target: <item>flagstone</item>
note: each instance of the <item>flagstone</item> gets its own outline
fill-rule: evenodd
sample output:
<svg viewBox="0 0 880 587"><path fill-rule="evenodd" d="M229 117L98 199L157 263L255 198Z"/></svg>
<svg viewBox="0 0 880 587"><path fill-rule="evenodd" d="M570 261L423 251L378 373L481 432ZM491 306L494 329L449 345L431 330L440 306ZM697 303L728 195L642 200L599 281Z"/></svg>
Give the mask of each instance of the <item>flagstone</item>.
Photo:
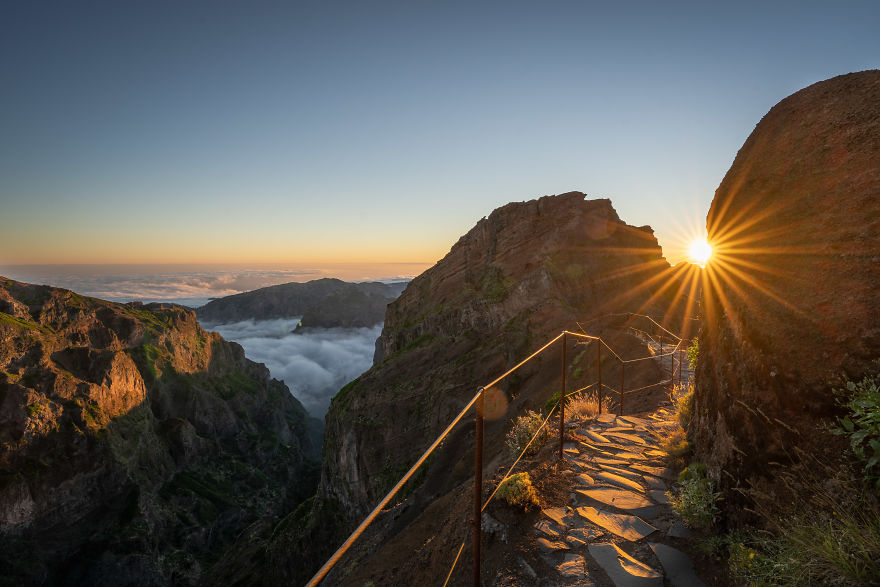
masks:
<svg viewBox="0 0 880 587"><path fill-rule="evenodd" d="M564 507L554 507L550 508L542 509L542 514L546 516L558 524L563 530L568 529L569 525L569 521L568 518L571 513L570 508Z"/></svg>
<svg viewBox="0 0 880 587"><path fill-rule="evenodd" d="M643 474L642 477L645 481L649 488L654 489L665 490L667 487L667 483L661 479L647 474Z"/></svg>
<svg viewBox="0 0 880 587"><path fill-rule="evenodd" d="M633 416L620 416L619 419L631 424L636 425L647 426L651 424L651 421L647 419Z"/></svg>
<svg viewBox="0 0 880 587"><path fill-rule="evenodd" d="M588 549L590 555L603 569L616 587L662 587L663 583L662 576L655 570L631 557L615 545L610 543L589 544Z"/></svg>
<svg viewBox="0 0 880 587"><path fill-rule="evenodd" d="M635 434L630 433L618 432L613 432L607 431L603 434L611 439L622 439L627 441L633 443L641 445L646 445L647 443L645 440Z"/></svg>
<svg viewBox="0 0 880 587"><path fill-rule="evenodd" d="M649 545L659 560L665 572L666 576L673 587L705 587L705 583L697 576L690 558L682 552L672 547L658 543L649 543Z"/></svg>
<svg viewBox="0 0 880 587"><path fill-rule="evenodd" d="M655 467L647 465L641 464L634 464L631 468L642 472L650 474L656 477L662 476L666 469L659 467Z"/></svg>
<svg viewBox="0 0 880 587"><path fill-rule="evenodd" d="M597 509L589 506L583 506L576 509L579 515L608 531L631 541L639 540L657 531L655 527L647 523L639 517L626 514L620 514Z"/></svg>
<svg viewBox="0 0 880 587"><path fill-rule="evenodd" d="M673 524L667 532L667 535L674 538L683 538L687 539L692 537L692 532L683 521L679 520Z"/></svg>
<svg viewBox="0 0 880 587"><path fill-rule="evenodd" d="M645 491L644 487L635 481L608 471L603 471L598 473L597 473L595 477L597 481L604 481L607 483L642 493Z"/></svg>
<svg viewBox="0 0 880 587"><path fill-rule="evenodd" d="M567 550L570 548L565 542L558 540L549 540L543 537L537 539L538 545L544 550L548 552L554 552L560 550Z"/></svg>
<svg viewBox="0 0 880 587"><path fill-rule="evenodd" d="M635 472L626 468L609 465L601 465L602 469L607 471L627 478L638 483L642 483L643 479L643 475L641 473Z"/></svg>
<svg viewBox="0 0 880 587"><path fill-rule="evenodd" d="M667 496L665 491L661 490L650 490L649 495L656 503L661 504L668 504L671 502Z"/></svg>
<svg viewBox="0 0 880 587"><path fill-rule="evenodd" d="M625 510L632 510L652 506L653 504L648 498L628 490L609 487L597 487L590 489L576 489L577 492L597 501Z"/></svg>
<svg viewBox="0 0 880 587"><path fill-rule="evenodd" d="M556 538L560 536L560 534L555 527L546 520L541 519L533 526L537 531L542 533L552 538Z"/></svg>
<svg viewBox="0 0 880 587"><path fill-rule="evenodd" d="M585 435L590 438L593 442L600 443L608 443L609 439L602 435L598 433L591 430L585 430Z"/></svg>
<svg viewBox="0 0 880 587"><path fill-rule="evenodd" d="M566 553L562 562L556 568L560 575L567 578L576 579L580 579L586 577L585 561L584 557L580 555L571 553Z"/></svg>

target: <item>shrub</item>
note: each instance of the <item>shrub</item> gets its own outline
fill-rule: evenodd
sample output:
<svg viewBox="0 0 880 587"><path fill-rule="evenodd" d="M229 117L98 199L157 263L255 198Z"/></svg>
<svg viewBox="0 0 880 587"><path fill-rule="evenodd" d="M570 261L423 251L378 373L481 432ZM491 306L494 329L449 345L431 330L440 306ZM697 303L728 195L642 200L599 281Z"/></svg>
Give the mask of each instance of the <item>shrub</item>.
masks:
<svg viewBox="0 0 880 587"><path fill-rule="evenodd" d="M694 338L692 344L687 350L687 356L689 364L691 369L695 369L698 360L699 352L699 338Z"/></svg>
<svg viewBox="0 0 880 587"><path fill-rule="evenodd" d="M498 497L504 499L508 504L521 507L527 510L530 505L538 506L539 502L536 491L527 472L522 472L513 475L506 479L499 487L497 493Z"/></svg>
<svg viewBox="0 0 880 587"><path fill-rule="evenodd" d="M543 435L546 434L546 428L542 429L543 418L540 414L530 410L526 415L517 418L506 437L506 443L513 458L517 458L525 449L533 437L537 436L530 446L526 454L535 454L540 447Z"/></svg>
<svg viewBox="0 0 880 587"><path fill-rule="evenodd" d="M847 382L844 390L834 390L839 395L846 395L849 399L840 403L849 410L849 414L837 420L840 426L832 430L834 434L848 436L852 451L858 461L865 479L880 487L880 426L880 383L875 377L866 377L860 383Z"/></svg>
<svg viewBox="0 0 880 587"><path fill-rule="evenodd" d="M679 475L679 488L677 494L667 493L673 507L690 526L697 528L709 528L713 525L718 511L717 502L720 498L720 493L715 492L714 482L707 476L706 467L700 463L692 463Z"/></svg>

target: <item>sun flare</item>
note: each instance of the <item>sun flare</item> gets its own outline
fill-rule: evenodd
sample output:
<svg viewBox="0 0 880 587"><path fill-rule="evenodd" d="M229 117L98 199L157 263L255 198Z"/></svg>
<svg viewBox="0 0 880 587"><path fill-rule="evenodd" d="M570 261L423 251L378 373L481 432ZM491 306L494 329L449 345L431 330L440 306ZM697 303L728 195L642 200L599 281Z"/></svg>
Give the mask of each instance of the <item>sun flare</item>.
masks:
<svg viewBox="0 0 880 587"><path fill-rule="evenodd" d="M712 254L712 248L705 238L693 240L688 248L688 254L691 262L700 265L702 268L708 262Z"/></svg>

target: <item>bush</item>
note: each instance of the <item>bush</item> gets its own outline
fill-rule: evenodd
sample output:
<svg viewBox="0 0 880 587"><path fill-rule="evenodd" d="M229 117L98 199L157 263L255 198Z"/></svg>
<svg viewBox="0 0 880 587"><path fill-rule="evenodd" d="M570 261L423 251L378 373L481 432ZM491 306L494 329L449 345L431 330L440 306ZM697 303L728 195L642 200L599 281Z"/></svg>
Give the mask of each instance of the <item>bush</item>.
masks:
<svg viewBox="0 0 880 587"><path fill-rule="evenodd" d="M690 454L692 448L690 442L687 440L685 432L681 428L677 428L673 431L661 442L659 449L668 454L670 466L677 468L684 467L687 458Z"/></svg>
<svg viewBox="0 0 880 587"><path fill-rule="evenodd" d="M677 420L682 427L686 428L689 424L693 414L694 392L694 387L692 383L687 384L680 384L675 386L670 398Z"/></svg>
<svg viewBox="0 0 880 587"><path fill-rule="evenodd" d="M510 453L513 458L518 458L528 445L527 455L531 455L536 453L542 444L543 437L546 433L546 428L542 428L543 419L542 415L531 410L525 415L517 418L506 437L506 443L510 450ZM536 439L529 445L533 437Z"/></svg>
<svg viewBox="0 0 880 587"><path fill-rule="evenodd" d="M699 338L694 338L692 344L687 350L687 356L689 364L691 369L695 369L698 360L699 352Z"/></svg>
<svg viewBox="0 0 880 587"><path fill-rule="evenodd" d="M527 472L523 472L512 475L502 483L497 492L498 497L504 499L508 504L521 507L527 510L530 505L538 506L539 502L536 491Z"/></svg>
<svg viewBox="0 0 880 587"><path fill-rule="evenodd" d="M880 438L880 385L875 377L866 377L860 383L847 382L844 390L835 389L835 394L848 396L848 400L840 403L849 410L849 414L837 420L840 426L832 430L834 434L848 436L852 451L858 461L865 479L873 483L880 489Z"/></svg>
<svg viewBox="0 0 880 587"><path fill-rule="evenodd" d="M679 488L677 494L667 492L673 507L690 526L697 528L710 528L714 523L718 511L717 502L720 498L720 493L715 492L714 482L708 478L705 465L698 463L692 463L679 475Z"/></svg>

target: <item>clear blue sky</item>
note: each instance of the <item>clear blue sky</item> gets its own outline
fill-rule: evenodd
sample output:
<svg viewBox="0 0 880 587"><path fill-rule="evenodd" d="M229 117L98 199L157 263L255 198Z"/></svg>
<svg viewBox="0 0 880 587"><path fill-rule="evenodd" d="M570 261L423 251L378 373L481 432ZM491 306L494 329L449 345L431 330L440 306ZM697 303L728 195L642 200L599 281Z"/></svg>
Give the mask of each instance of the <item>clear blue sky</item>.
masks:
<svg viewBox="0 0 880 587"><path fill-rule="evenodd" d="M652 225L672 261L680 257L682 243L703 225L713 193L746 137L767 109L794 91L827 77L880 66L880 1L857 2L421 2L25 1L5 0L0 13L0 264L96 262L436 262L478 219L504 203L573 190L611 199L624 221Z"/></svg>

